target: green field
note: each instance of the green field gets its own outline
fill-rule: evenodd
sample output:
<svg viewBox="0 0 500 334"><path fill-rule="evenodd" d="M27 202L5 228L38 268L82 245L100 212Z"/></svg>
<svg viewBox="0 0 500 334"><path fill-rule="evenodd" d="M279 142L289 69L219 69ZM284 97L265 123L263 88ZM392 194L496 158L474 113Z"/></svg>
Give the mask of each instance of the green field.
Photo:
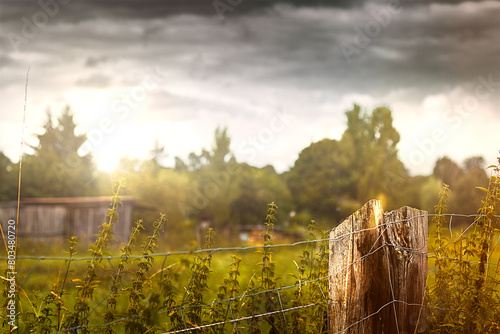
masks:
<svg viewBox="0 0 500 334"><path fill-rule="evenodd" d="M304 232L308 240L297 242L280 239L279 245L274 239L275 206L273 202L269 207L260 244L220 248L214 242L214 232L209 228L204 238L204 245L181 251L161 251L169 248L161 242L159 236L164 223L163 215L155 222L149 236L141 235L140 223L133 230L129 243L120 249L111 245L112 224L104 224L96 242L90 245L79 245L74 239L64 246L54 243L47 248L24 240L17 246L22 249L16 263L16 321L19 326L18 333L56 333L78 328L81 333L163 333L197 327L199 333L242 333L277 332L319 333L325 330L328 300L328 247L327 232L319 230L313 221ZM436 208L442 215L429 217L427 300L428 325L430 333L461 333L464 329L469 333L498 333L500 321L500 265L499 231L496 225L499 217L486 198L479 218L468 217L459 224L455 224L457 216L444 213L446 198L446 187ZM4 278L4 291L0 300L6 309L11 282ZM5 312L1 312L3 332L13 329ZM480 310L482 316L469 316Z"/></svg>

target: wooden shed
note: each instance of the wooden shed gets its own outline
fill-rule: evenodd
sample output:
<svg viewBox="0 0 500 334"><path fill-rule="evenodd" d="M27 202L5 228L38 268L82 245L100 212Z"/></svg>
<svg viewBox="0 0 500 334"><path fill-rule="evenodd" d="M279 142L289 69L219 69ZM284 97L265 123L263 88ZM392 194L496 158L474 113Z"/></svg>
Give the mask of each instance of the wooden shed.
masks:
<svg viewBox="0 0 500 334"><path fill-rule="evenodd" d="M18 226L18 238L31 238L35 240L64 240L76 235L82 242L91 242L96 239L95 235L100 232L99 226L104 222L107 212L110 207L111 201L109 196L96 197L38 198L27 198L21 199L20 208L20 214ZM117 210L119 217L118 223L114 227L114 238L121 242L127 242L131 231L133 210L139 207L137 198L132 196L121 196L123 206L118 205ZM16 220L17 202L0 202L0 221L5 232L8 220Z"/></svg>

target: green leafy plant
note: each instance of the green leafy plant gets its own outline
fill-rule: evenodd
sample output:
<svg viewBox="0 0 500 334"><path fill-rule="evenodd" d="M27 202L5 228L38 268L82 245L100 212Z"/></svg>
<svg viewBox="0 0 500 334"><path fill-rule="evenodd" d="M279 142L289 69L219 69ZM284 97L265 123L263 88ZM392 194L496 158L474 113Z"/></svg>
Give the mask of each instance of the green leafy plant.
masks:
<svg viewBox="0 0 500 334"><path fill-rule="evenodd" d="M316 235L318 229L316 223L313 219L309 224L306 230L308 237L306 245L300 257L300 262L296 266L299 274L292 275L297 279L296 283L297 287L292 305L294 307L299 307L302 305L314 305L304 310L300 309L292 312L291 315L292 319L291 328L292 333L320 333L326 330L328 289L328 255L329 251L328 244L328 231L322 231L322 239L318 242L314 242L317 240Z"/></svg>
<svg viewBox="0 0 500 334"><path fill-rule="evenodd" d="M310 313L307 325L307 333L320 333L327 330L327 325L329 289L328 285L329 265L329 231L322 231L320 240L318 244L318 248L313 257L312 265L310 273L308 286L310 290L309 295L308 304L316 304L305 311L306 314Z"/></svg>
<svg viewBox="0 0 500 334"><path fill-rule="evenodd" d="M500 203L500 157L499 165L489 167L493 169L488 188L477 187L486 194L481 206L478 211L469 235L462 230L455 241L452 234L449 240L441 233L446 222L446 204L449 193L448 185L443 186L438 204L435 208L435 216L433 221L436 229L433 243L435 273L429 277L434 281L428 288L428 317L430 333L500 333L500 318L498 310L500 306L500 295L498 289L500 283L499 276L500 272L498 263L492 268L493 254L499 242L495 238L499 231L498 227Z"/></svg>
<svg viewBox="0 0 500 334"><path fill-rule="evenodd" d="M173 270L173 265L168 266L165 268L163 263L160 276L159 288L162 294L163 301L161 308L162 311L166 311L170 320L171 325L167 325L167 329L170 329L174 330L182 328L183 323L182 316L179 309L177 305L178 288L176 287L175 283L179 278L179 274ZM187 267L189 267L189 261L187 261L183 264Z"/></svg>
<svg viewBox="0 0 500 334"><path fill-rule="evenodd" d="M56 282L48 293L43 298L38 306L31 302L25 292L24 293L32 308L32 312L26 312L24 321L27 330L38 333L51 333L54 331L60 331L62 328L63 312L67 310L62 296L65 294L65 288L73 257L75 254L78 241L77 237L72 237L69 239L70 247L68 252L69 259L65 261L66 265L65 271L60 270Z"/></svg>
<svg viewBox="0 0 500 334"><path fill-rule="evenodd" d="M315 221L311 221L305 230L307 238L302 249L290 245L277 251L274 236L274 227L277 222L277 205L273 202L268 205L261 246L249 247L258 251L244 253L244 248L237 249L241 254L223 257L220 253L231 249L214 248L214 230L208 229L204 237L204 244L197 251L159 254L158 247L167 218L163 214L153 223L151 232L138 244L145 225L141 219L136 222L128 241L121 250L112 248L113 227L118 220L116 209L120 202L117 185L107 216L97 239L90 247L90 256L84 263L75 259L77 238L70 239L69 257L65 258L53 285L46 290L25 289L20 292L23 297L19 322L23 332L48 333L162 333L178 330L200 333L319 333L327 331L329 239L327 231L320 231ZM434 219L435 232L431 239L433 259L428 284L428 320L430 333L498 333L500 299L498 289L499 266L496 262L498 229L499 195L499 167L495 167L489 186L482 189L486 195L472 228L448 237L447 206L449 190L446 185L441 192ZM291 270L280 267L288 263ZM278 262L274 256L287 259ZM296 271L292 274L294 261ZM0 312L5 319L5 310ZM163 262L156 260L162 256Z"/></svg>
<svg viewBox="0 0 500 334"><path fill-rule="evenodd" d="M158 324L159 320L158 312L160 307L160 294L151 289L147 297L144 289L146 285L152 286L151 278L148 275L153 265L154 259L151 255L155 252L158 242L159 234L164 228L166 218L162 213L159 218L153 224L153 231L152 235L148 236L141 247L142 255L137 261L137 269L131 286L125 289L129 294L129 305L127 310L128 318L125 325L126 333L154 333Z"/></svg>
<svg viewBox="0 0 500 334"><path fill-rule="evenodd" d="M252 275L249 280L246 291L244 295L244 300L243 304L245 307L246 314L250 317L247 321L247 329L249 334L258 334L262 333L260 329L259 324L258 318L254 317L260 313L259 308L259 295L254 294L257 288L255 281L255 275Z"/></svg>
<svg viewBox="0 0 500 334"><path fill-rule="evenodd" d="M262 263L258 263L262 265L261 279L260 277L261 287L265 292L263 297L265 297L264 306L266 312L272 312L283 308L282 293L277 288L277 283L275 275L275 263L272 259L273 252L270 249L273 244L272 239L273 235L272 231L274 226L277 221L276 217L277 213L277 205L273 202L268 205L267 215L264 224L265 230L263 233L263 238L264 242L262 254ZM286 327L286 323L283 318L272 314L265 318L268 323L271 327L270 333L281 333Z"/></svg>
<svg viewBox="0 0 500 334"><path fill-rule="evenodd" d="M74 312L68 316L64 327L69 330L78 332L81 328L81 333L89 333L88 326L89 321L88 319L90 311L89 301L93 298L95 289L99 286L99 283L97 270L102 264L103 255L110 255L107 249L111 240L113 240L113 225L118 219L118 214L116 209L119 204L122 205L121 199L118 195L122 184L118 183L111 201L111 208L107 210L106 221L101 226L101 231L99 236L95 243L91 245L89 251L92 257L88 262L85 279L74 279L73 281L77 283L77 301L74 307Z"/></svg>
<svg viewBox="0 0 500 334"><path fill-rule="evenodd" d="M104 315L104 320L108 325L105 331L108 334L115 333L111 324L116 318L116 312L117 300L121 295L119 292L121 287L122 277L125 270L125 266L128 262L129 259L132 254L132 248L136 241L142 229L144 229L142 220L138 220L132 230L128 243L124 245L123 249L121 249L122 255L119 263L116 270L112 275L112 281L110 289L110 294L108 298L106 303L108 307L107 311Z"/></svg>
<svg viewBox="0 0 500 334"><path fill-rule="evenodd" d="M204 295L208 290L207 282L209 277L213 251L210 250L214 242L213 236L214 236L212 228L208 228L206 235L204 237L205 242L204 245L207 250L206 252L198 252L193 263L191 268L192 272L192 276L190 281L186 288L187 305L189 305L186 322L191 326L195 327L204 324L204 312L203 314Z"/></svg>

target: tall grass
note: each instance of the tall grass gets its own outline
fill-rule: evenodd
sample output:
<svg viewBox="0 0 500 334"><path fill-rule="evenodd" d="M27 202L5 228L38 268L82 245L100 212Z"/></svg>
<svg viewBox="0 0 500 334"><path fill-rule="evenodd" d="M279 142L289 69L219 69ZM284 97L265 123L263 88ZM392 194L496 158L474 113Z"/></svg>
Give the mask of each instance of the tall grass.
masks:
<svg viewBox="0 0 500 334"><path fill-rule="evenodd" d="M276 222L277 204L271 203L263 220L265 229L262 235L262 245L247 249L239 248L228 249L216 248L214 230L206 230L203 244L188 252L162 254L159 244L167 219L162 213L153 223L153 229L145 237L142 219L136 222L127 241L119 251L111 246L113 230L118 218L115 210L120 203L118 184L111 200L111 205L97 239L89 248L86 258L77 257L77 249L82 246L74 236L68 241L65 259L18 259L17 301L16 329L9 325L6 309L8 286L6 279L0 302L4 306L0 310L0 331L18 333L157 333L195 328L197 333L321 333L327 331L328 281L328 263L329 255L328 232L318 230L316 223L312 220L305 230L308 241L292 246L276 248L273 229ZM427 298L429 333L500 333L500 279L498 218L500 203L500 158L499 165L493 167L493 173L488 188L480 188L486 194L474 222L469 229L449 236L447 208L448 186L443 186L432 223L434 232L430 236L430 265Z"/></svg>
<svg viewBox="0 0 500 334"><path fill-rule="evenodd" d="M317 236L327 232L319 232L313 222L307 229L311 242L301 246L282 248L275 254L273 250L273 228L278 208L274 203L270 204L265 220L265 231L262 235L263 245L246 250L235 248L233 254L214 248L214 230L206 230L204 245L185 254L157 255L160 236L167 220L163 214L153 223L154 228L149 236L139 238L143 231L143 220L136 221L129 238L117 255L111 244L114 226L117 221L116 207L121 204L118 185L97 240L90 245L86 259L76 258L77 238L70 238L65 260L19 259L19 273L30 273L18 282L19 291L17 322L19 327L12 332L26 333L156 333L205 326L199 333L258 333L277 332L316 333L326 317L327 284L326 275L328 256L328 240L316 241ZM306 303L318 303L303 316L272 313ZM0 312L0 331L10 332L4 307ZM311 279L311 285L304 284ZM269 316L259 316L267 312Z"/></svg>

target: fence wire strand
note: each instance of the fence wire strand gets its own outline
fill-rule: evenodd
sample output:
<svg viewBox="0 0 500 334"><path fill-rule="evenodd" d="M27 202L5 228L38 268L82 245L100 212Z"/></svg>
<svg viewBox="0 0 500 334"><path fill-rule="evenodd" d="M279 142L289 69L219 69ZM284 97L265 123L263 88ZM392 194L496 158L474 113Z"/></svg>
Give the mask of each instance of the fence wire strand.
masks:
<svg viewBox="0 0 500 334"><path fill-rule="evenodd" d="M241 317L237 319L233 319L223 322L214 323L210 324L202 325L195 327L188 328L186 329L163 332L160 334L170 334L181 333L189 331L194 331L225 324L230 324L239 322L256 318L258 318L278 314L311 307L317 305L315 302L311 304L298 306L274 311L263 313L256 315Z"/></svg>
<svg viewBox="0 0 500 334"><path fill-rule="evenodd" d="M478 219L486 216L482 215L450 214L443 214L439 215L435 214L427 214L425 215L418 215L411 217L408 219L397 220L387 223L380 224L378 227L363 229L347 233L332 239L328 238L311 240L307 240L290 243L275 244L266 246L260 245L237 247L225 247L201 249L193 250L177 251L149 254L147 257L164 257L180 255L190 255L209 252L215 253L219 252L256 250L266 248L274 249L275 248L284 248L317 243L325 241L337 241L350 236L378 229L380 227L410 221L408 220L424 217L430 217L443 216L469 218L474 217L476 218L457 238L464 235L468 230L476 224ZM19 260L48 260L65 261L70 260L73 262L93 260L91 256L75 258L77 257L41 256L20 255L16 258ZM432 253L445 248L450 244L454 242L452 238L451 222L450 225L450 242L444 247L426 252L428 253ZM123 255L110 255L106 256L101 257L107 260L121 259ZM127 259L136 260L146 257L144 255L130 255ZM7 260L7 256L0 256L0 260ZM494 218L500 218L500 215L495 215Z"/></svg>
<svg viewBox="0 0 500 334"><path fill-rule="evenodd" d="M312 303L290 307L282 299L282 291L296 288L300 289L307 285L316 286L326 300L328 293L324 291L321 282L339 274L343 271L353 268L355 264L364 260L386 247L392 247L409 252L424 255L431 259L439 259L464 262L472 264L479 263L479 261L468 261L457 258L439 256L435 254L458 241L470 231L484 215L450 214L425 214L381 224L375 227L348 232L336 237L279 244L238 247L214 248L202 249L191 251L177 251L151 254L146 257L159 258L163 257L161 269L162 279L167 263L167 259L173 256L205 254L205 258L195 268L183 295L181 305L157 312L161 315L179 311L181 313L185 328L165 332L161 334L169 334L189 332L217 326L233 325L233 332L239 333L237 323L274 315L280 315L286 324L288 320L286 313L320 305L320 303ZM262 284L244 292L235 297L217 300L207 304L195 305L186 305L187 292L196 272L205 260L218 253L229 252L256 251L261 250L267 252L273 249L313 245L327 242L338 242L356 235L377 229L381 231L379 235L367 253L341 268L334 273L313 279L300 279L294 284L282 286L274 289L262 290ZM384 232L390 225L424 217L430 218L439 216L448 217L449 240L440 248L423 251L423 247L408 248L388 243L381 246L377 246L379 240ZM234 312L232 303L252 297L269 294L273 293L277 295L279 309L257 314L238 317L238 311ZM227 314L230 314L230 319L213 323L196 326L189 325L183 311L195 308L205 308L224 303L228 304ZM398 321L395 306L398 302L423 309L427 307L422 300L422 304L410 304L404 301L396 299L391 275L389 275L389 286L392 299L373 313L365 315L359 299L359 305L363 318L337 333L343 333L381 312L385 307L393 307L396 325ZM75 262L92 260L92 257L77 257L29 256L18 256L17 260L37 260L27 272L24 281L18 286L21 290L27 285L31 276L44 261L66 261ZM466 218L475 218L468 226L454 238L452 222L455 217ZM108 326L121 324L131 319L123 317L104 324L88 324L88 328L103 328ZM112 260L123 259L123 255L111 256L102 257L113 271L114 267ZM101 304L108 300L111 292L90 310L90 314L94 313ZM145 255L130 255L127 259L134 260L144 259ZM84 326L64 329L64 332L78 330ZM485 264L499 266L489 258ZM500 235L494 244L494 249L500 244ZM310 273L312 272L313 252L311 252L311 264ZM389 259L387 258L388 271L391 271ZM433 307L437 310L448 310L443 308ZM7 256L2 256L0 259L7 260ZM457 308L457 312L467 312ZM500 215L495 215L494 218L499 219ZM422 277L425 283L426 277Z"/></svg>

